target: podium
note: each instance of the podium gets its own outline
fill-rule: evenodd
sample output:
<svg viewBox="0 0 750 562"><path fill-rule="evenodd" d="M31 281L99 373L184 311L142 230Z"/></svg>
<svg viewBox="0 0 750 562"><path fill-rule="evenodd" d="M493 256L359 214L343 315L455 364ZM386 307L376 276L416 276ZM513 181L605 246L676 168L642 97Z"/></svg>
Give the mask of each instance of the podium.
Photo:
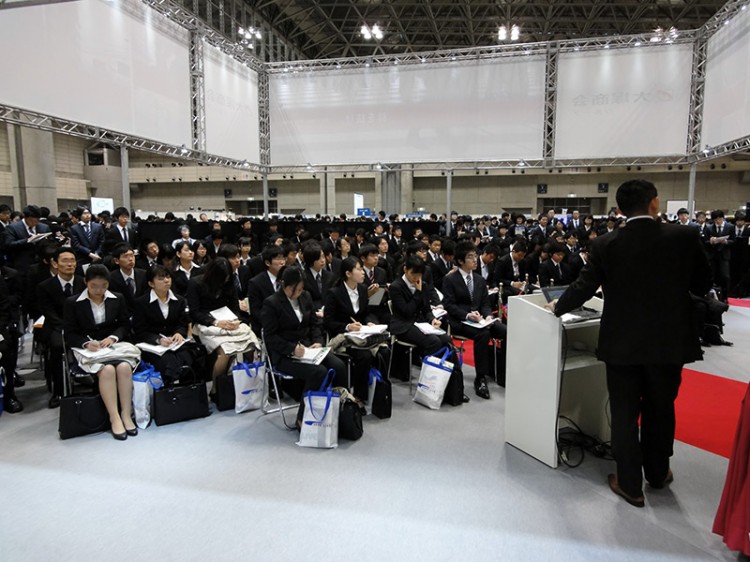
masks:
<svg viewBox="0 0 750 562"><path fill-rule="evenodd" d="M594 357L599 333L599 318L575 323L565 323L544 308L546 300L542 294L512 296L508 301L507 365L505 400L505 441L553 468L558 466L557 438L559 429L571 425L559 417L564 416L574 421L583 432L605 441L610 441L610 419L605 365ZM601 311L604 303L600 298L593 298L585 303L585 307Z"/></svg>

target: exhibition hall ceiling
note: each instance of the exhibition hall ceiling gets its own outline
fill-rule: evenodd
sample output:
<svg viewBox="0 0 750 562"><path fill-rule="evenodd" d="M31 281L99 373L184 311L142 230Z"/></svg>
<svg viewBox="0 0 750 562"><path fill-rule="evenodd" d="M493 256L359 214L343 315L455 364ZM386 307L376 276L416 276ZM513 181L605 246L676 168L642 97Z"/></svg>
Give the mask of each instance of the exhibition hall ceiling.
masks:
<svg viewBox="0 0 750 562"><path fill-rule="evenodd" d="M384 0L301 0L257 1L245 0L249 8L270 24L279 35L286 38L308 58L315 59L407 53L470 47L483 47L511 42L513 25L518 27L518 43L651 33L656 29L696 30L708 20L725 4L724 0ZM363 25L371 32L375 24L382 33L382 39L365 39ZM498 38L498 29L505 25L507 39L503 41ZM209 0L215 7L222 0Z"/></svg>

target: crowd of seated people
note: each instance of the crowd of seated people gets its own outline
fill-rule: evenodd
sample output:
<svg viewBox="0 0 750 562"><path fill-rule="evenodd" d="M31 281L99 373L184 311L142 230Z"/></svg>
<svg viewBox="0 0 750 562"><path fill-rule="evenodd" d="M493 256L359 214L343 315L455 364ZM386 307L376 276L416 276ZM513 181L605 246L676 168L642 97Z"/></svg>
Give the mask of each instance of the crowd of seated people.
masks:
<svg viewBox="0 0 750 562"><path fill-rule="evenodd" d="M17 344L30 322L43 315L46 321L35 337L47 350L46 374L50 391L49 407L58 407L63 390L62 331L68 325L77 346L88 335L105 346L110 335L133 342L172 344L211 328L232 331L244 326L259 339L265 330L271 355L284 367L300 342L316 344L371 323L387 324L391 333L417 346L419 354L431 354L450 341L447 336L427 336L414 327L416 320L433 323L480 344L475 349L492 349L484 341L506 337L502 322L485 329L466 327L464 320L482 320L497 312L510 296L527 292L536 286L570 284L587 262L590 241L625 224L614 213L600 219L574 211L561 219L553 211L534 217L507 213L479 218L431 215L427 222L437 223L429 233L392 215L337 223L338 217L315 217L323 226L315 236L296 223L291 236L283 220L256 221L245 218L225 231L223 222L211 222L208 236L193 239L192 232L206 232L190 218L178 222L170 212L158 221L175 223L167 239L142 238L138 224L156 222L155 216L140 220L124 208L95 216L84 207L54 216L47 209L29 205L19 213L0 204L0 329L5 377L4 407L10 413L23 409L16 390L25 383L16 372ZM693 221L682 208L676 222L699 230L712 262L719 298L750 293L745 216L738 211L733 225L725 220L723 212L697 213ZM101 334L100 326L72 324L71 314L83 293L92 307L99 297L87 285L101 286L106 271L106 284L101 303L116 298L127 321L112 334ZM350 352L353 395L364 402L372 354ZM156 365L167 381L179 379L180 368L191 363L191 355L185 351L159 357L148 354L143 359ZM110 409L123 400L124 367L109 365L100 376ZM475 393L489 399L487 356L476 357ZM211 379L228 370L231 358L218 347L210 351ZM112 409L110 419L118 436L132 429L123 419L118 423ZM227 307L238 320L215 319L211 311ZM305 375L305 386L312 388L318 378ZM300 335L297 342L285 339L292 333ZM378 305L369 302L379 292Z"/></svg>

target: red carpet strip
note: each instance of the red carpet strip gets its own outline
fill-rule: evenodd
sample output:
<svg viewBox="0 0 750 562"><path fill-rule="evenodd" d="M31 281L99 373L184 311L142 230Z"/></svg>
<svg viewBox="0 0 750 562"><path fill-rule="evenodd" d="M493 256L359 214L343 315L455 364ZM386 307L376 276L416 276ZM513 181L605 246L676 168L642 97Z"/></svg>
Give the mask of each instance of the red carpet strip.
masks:
<svg viewBox="0 0 750 562"><path fill-rule="evenodd" d="M683 371L683 379L675 405L677 422L676 433L677 440L709 452L726 457L730 456L742 401L748 384L686 368ZM464 344L465 351L463 361L468 365L474 365L473 352L473 342L467 340Z"/></svg>
<svg viewBox="0 0 750 562"><path fill-rule="evenodd" d="M732 306L734 306L746 308L750 308L750 300L743 299L729 298L728 300L728 304Z"/></svg>

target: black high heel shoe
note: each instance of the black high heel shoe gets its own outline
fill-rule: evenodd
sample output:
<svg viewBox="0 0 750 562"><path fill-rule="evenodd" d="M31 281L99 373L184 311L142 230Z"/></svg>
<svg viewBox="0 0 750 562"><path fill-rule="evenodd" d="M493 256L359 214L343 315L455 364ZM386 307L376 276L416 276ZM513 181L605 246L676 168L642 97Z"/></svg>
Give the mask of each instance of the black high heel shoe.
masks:
<svg viewBox="0 0 750 562"><path fill-rule="evenodd" d="M139 428L135 427L132 429L126 429L126 434L129 436L137 436L138 434L138 429Z"/></svg>
<svg viewBox="0 0 750 562"><path fill-rule="evenodd" d="M122 433L115 433L114 431L110 430L112 435L114 439L119 441L123 441L127 439L127 431Z"/></svg>

